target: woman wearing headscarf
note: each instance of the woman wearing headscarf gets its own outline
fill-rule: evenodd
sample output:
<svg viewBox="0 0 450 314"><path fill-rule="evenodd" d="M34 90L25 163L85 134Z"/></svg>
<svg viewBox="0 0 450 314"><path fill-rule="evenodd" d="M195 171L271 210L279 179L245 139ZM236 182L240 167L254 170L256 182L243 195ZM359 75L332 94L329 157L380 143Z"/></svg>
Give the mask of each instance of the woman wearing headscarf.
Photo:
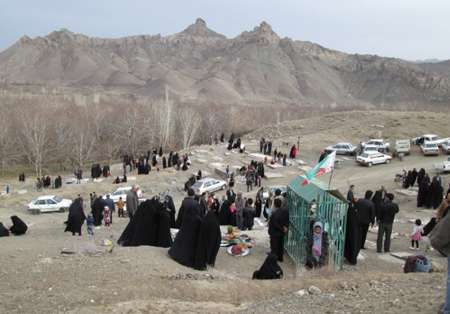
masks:
<svg viewBox="0 0 450 314"><path fill-rule="evenodd" d="M307 256L306 263L307 268L319 268L323 266L328 264L328 237L327 233L323 230L323 226L321 222L314 222L312 233L307 241L306 252Z"/></svg>
<svg viewBox="0 0 450 314"><path fill-rule="evenodd" d="M86 217L84 213L82 205L81 200L82 199L78 198L73 201L69 208L69 212L68 217L66 224L65 232L72 232L72 235L75 235L77 233L80 237L81 235L81 229Z"/></svg>
<svg viewBox="0 0 450 314"><path fill-rule="evenodd" d="M0 222L0 237L10 236L9 235L9 230L3 225L4 224Z"/></svg>
<svg viewBox="0 0 450 314"><path fill-rule="evenodd" d="M280 266L278 265L277 260L277 255L273 254L274 253L269 253L260 269L254 272L253 275L252 279L266 280L275 279L281 279L283 276L283 272Z"/></svg>
<svg viewBox="0 0 450 314"><path fill-rule="evenodd" d="M429 190L429 180L428 176L425 176L418 180L419 184L419 186L417 198L417 207L420 207L427 206L427 201ZM428 177L428 181L427 179Z"/></svg>
<svg viewBox="0 0 450 314"><path fill-rule="evenodd" d="M443 200L443 192L444 192L443 188L441 184L438 180L437 177L433 177L432 182L430 185L429 192L431 200L430 201L433 208L433 209L437 209L439 207Z"/></svg>
<svg viewBox="0 0 450 314"><path fill-rule="evenodd" d="M10 232L15 235L21 235L25 234L28 228L27 226L18 216L14 215L15 216L11 216L11 220L13 224L12 228L11 226L10 228Z"/></svg>

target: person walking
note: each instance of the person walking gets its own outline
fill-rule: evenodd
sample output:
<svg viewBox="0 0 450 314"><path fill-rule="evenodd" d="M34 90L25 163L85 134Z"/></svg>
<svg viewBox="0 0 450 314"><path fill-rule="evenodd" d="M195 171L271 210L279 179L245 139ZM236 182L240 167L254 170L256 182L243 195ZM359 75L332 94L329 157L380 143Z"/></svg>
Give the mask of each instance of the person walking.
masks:
<svg viewBox="0 0 450 314"><path fill-rule="evenodd" d="M386 193L386 200L379 213L378 220L378 226L377 249L377 253L382 253L383 247L383 237L384 239L384 252L386 253L390 252L390 246L392 229L395 216L399 211L399 208L397 204L393 202L395 196L391 193Z"/></svg>

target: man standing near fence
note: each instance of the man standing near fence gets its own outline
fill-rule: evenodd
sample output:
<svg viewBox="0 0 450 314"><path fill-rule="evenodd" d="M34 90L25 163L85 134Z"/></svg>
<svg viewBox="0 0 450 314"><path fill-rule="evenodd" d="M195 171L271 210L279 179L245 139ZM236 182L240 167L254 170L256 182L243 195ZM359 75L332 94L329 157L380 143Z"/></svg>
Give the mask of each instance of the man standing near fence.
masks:
<svg viewBox="0 0 450 314"><path fill-rule="evenodd" d="M392 229L395 216L399 211L399 208L397 204L393 202L395 196L391 193L386 193L386 200L384 204L381 208L377 218L378 222L377 252L378 253L382 253L383 245L383 236L384 238L384 252L386 253L390 252L390 245Z"/></svg>

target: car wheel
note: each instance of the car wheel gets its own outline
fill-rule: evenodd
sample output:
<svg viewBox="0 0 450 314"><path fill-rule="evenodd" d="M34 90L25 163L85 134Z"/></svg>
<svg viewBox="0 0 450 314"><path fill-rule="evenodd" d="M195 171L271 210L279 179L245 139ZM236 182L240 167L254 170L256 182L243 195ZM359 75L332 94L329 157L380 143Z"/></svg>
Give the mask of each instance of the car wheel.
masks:
<svg viewBox="0 0 450 314"><path fill-rule="evenodd" d="M59 211L60 213L64 213L65 212L65 208L60 208Z"/></svg>
<svg viewBox="0 0 450 314"><path fill-rule="evenodd" d="M389 164L390 163L390 159L387 159L386 162L386 164Z"/></svg>
<svg viewBox="0 0 450 314"><path fill-rule="evenodd" d="M372 167L372 163L370 163L372 162L368 163L368 167Z"/></svg>

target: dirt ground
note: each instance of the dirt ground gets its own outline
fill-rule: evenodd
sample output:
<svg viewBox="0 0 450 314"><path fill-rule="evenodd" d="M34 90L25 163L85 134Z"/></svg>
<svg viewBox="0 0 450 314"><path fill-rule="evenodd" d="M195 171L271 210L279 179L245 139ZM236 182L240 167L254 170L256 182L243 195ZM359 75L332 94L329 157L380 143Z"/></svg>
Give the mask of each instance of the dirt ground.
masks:
<svg viewBox="0 0 450 314"><path fill-rule="evenodd" d="M114 217L112 228L95 229L95 237L92 241L84 234L81 238L63 232L67 214L59 213L32 215L25 212L24 205L39 195L55 193L51 190L38 193L33 189L32 178L20 185L16 180L2 178L0 185L11 184L12 194L1 197L0 221L9 226L9 216L16 213L31 227L25 236L0 238L0 313L226 313L231 312L256 313L404 313L415 311L423 313L436 313L444 298L446 282L446 260L431 250L426 253L436 266L438 272L427 274L402 274L403 261L385 254L376 254L374 245L377 233L370 232L368 236L368 249L363 251L357 266L344 265L344 269L336 273L326 270L310 272L297 268L289 258L281 265L285 274L285 279L274 281L251 281L252 272L260 267L269 249L267 230L264 224L246 233L256 238L257 245L249 256L241 258L232 257L221 248L215 267L201 272L181 266L167 257L167 249L148 247L126 248L116 246L110 254L102 244L105 239L117 240L129 220ZM391 138L407 138L433 132L444 135L432 127L427 131L417 127L404 131L407 125L391 127L386 126L390 119L402 121L405 113L380 113L371 117L357 113L338 114L333 125L326 116L321 124L310 120L291 122L284 127L273 126L258 131L266 136L274 133L274 146L287 150L283 142L294 143L301 135L300 158L311 166L316 162L319 152L331 142L351 140L354 144L371 136L373 130L388 132ZM408 235L412 229L411 219L421 218L425 223L432 214L432 210L418 210L415 206L415 197L402 195L395 191L401 187L392 179L403 169L422 168L431 169L434 163L441 161L445 157L423 157L415 147L403 161L395 160L390 164L367 168L356 165L350 158L341 157L343 166L335 171L332 186L345 194L350 183L356 185L356 196L362 197L366 189L374 190L383 185L395 193L400 209L394 228L396 235L392 243L392 252L410 252ZM184 195L182 189L188 176L199 169L214 176L214 169L222 165L241 166L252 159L246 154L228 153L224 145L193 147L193 167L187 172L153 171L147 176L130 175L130 184L139 183L148 197L168 189L174 197L177 209ZM94 190L99 194L114 191L118 187L112 184L112 177L102 182L63 186L56 195L73 198L80 193L86 200ZM266 172L278 174L282 177L262 181L265 186L286 184L302 172L296 164L288 167L273 169L266 168ZM256 132L244 139L248 152L258 151ZM425 114L419 113L409 120L419 126ZM121 169L119 165L113 165L113 175L118 175ZM238 180L236 190L244 191L244 183ZM450 176L443 175L444 187L448 187ZM254 198L256 190L244 195ZM63 249L76 254L60 254ZM437 114L433 121L441 122ZM355 115L360 117L356 126ZM372 123L379 126L371 128Z"/></svg>

